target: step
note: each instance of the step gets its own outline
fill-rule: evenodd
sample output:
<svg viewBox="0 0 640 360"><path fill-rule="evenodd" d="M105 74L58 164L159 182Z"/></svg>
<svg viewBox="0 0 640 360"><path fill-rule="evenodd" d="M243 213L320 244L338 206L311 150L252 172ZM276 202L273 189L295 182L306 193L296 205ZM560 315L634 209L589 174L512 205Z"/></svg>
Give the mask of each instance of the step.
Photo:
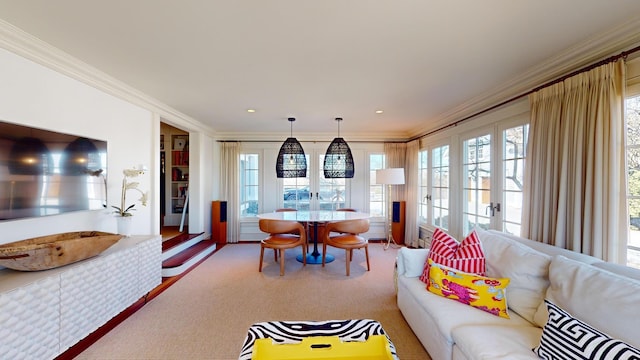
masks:
<svg viewBox="0 0 640 360"><path fill-rule="evenodd" d="M195 265L200 261L215 251L217 247L217 243L212 240L209 239L205 240L200 240L196 243L195 243L163 261L162 266L162 277L171 277L179 275L186 271Z"/></svg>
<svg viewBox="0 0 640 360"><path fill-rule="evenodd" d="M162 259L163 261L183 251L196 244L204 239L204 233L200 233L198 234L181 234L173 238L167 240L162 243Z"/></svg>

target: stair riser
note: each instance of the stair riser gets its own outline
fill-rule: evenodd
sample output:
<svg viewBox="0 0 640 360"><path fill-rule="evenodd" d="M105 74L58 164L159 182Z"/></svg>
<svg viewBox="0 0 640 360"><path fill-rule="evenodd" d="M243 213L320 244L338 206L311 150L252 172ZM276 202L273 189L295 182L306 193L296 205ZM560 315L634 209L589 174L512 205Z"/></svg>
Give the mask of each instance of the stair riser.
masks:
<svg viewBox="0 0 640 360"><path fill-rule="evenodd" d="M201 260L216 250L217 246L215 244L205 249L181 265L176 267L168 268L162 268L162 277L170 277L179 275L183 272L187 270Z"/></svg>
<svg viewBox="0 0 640 360"><path fill-rule="evenodd" d="M196 244L202 240L204 239L204 234L202 234L178 245L170 249L169 249L162 253L162 259L163 261L183 251Z"/></svg>

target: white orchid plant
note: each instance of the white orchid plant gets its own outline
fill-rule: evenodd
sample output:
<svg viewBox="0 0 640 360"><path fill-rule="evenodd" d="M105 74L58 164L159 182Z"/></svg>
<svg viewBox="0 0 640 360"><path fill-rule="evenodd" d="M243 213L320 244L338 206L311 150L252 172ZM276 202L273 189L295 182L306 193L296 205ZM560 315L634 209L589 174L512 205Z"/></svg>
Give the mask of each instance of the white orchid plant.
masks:
<svg viewBox="0 0 640 360"><path fill-rule="evenodd" d="M113 213L119 216L124 217L128 217L133 216L132 211L137 210L134 208L136 204L134 203L128 206L126 204L126 194L128 190L134 190L140 193L141 197L137 200L144 206L146 206L148 201L148 192L144 192L138 188L139 182L128 181L128 178L136 177L144 173L144 169L124 169L123 171L124 177L122 182L121 201L121 206L111 206L115 209Z"/></svg>

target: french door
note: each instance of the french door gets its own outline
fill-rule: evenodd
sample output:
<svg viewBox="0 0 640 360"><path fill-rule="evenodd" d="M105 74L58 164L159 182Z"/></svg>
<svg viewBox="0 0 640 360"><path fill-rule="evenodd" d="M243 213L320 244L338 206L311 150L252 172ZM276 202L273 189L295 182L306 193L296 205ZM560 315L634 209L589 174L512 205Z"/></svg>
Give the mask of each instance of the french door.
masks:
<svg viewBox="0 0 640 360"><path fill-rule="evenodd" d="M522 206L523 196L524 165L526 157L526 142L528 135L528 124L515 122L503 127L493 126L466 135L462 140L462 171L461 175L462 205L462 234L467 234L475 227L486 229L495 229L520 236Z"/></svg>
<svg viewBox="0 0 640 360"><path fill-rule="evenodd" d="M283 207L288 208L294 208L300 210L332 210L347 207L349 203L349 193L346 179L342 178L336 179L329 179L324 177L323 165L324 163L324 150L318 149L313 149L306 154L307 160L307 176L304 178L286 178L282 180L283 202Z"/></svg>

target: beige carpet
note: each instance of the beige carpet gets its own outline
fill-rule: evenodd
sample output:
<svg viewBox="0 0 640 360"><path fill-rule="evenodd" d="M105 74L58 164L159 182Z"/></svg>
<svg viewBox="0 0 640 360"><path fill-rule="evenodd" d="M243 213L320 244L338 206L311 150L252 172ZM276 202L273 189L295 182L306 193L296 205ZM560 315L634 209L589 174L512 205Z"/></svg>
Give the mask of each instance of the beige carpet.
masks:
<svg viewBox="0 0 640 360"><path fill-rule="evenodd" d="M248 328L252 323L273 320L318 320L370 318L380 322L395 345L399 358L403 360L424 360L430 358L405 321L396 305L393 272L396 249L383 250L382 244L372 243L370 247L371 272L367 272L364 251L355 250L350 277L345 277L345 259L343 250L330 249L337 259L324 268L320 265L303 266L294 259L299 250L287 250L285 276L279 277L279 265L275 263L271 251L265 253L265 263L262 274L258 272L259 244L232 244L224 247L81 354L75 359L202 359L225 360L237 359Z"/></svg>

